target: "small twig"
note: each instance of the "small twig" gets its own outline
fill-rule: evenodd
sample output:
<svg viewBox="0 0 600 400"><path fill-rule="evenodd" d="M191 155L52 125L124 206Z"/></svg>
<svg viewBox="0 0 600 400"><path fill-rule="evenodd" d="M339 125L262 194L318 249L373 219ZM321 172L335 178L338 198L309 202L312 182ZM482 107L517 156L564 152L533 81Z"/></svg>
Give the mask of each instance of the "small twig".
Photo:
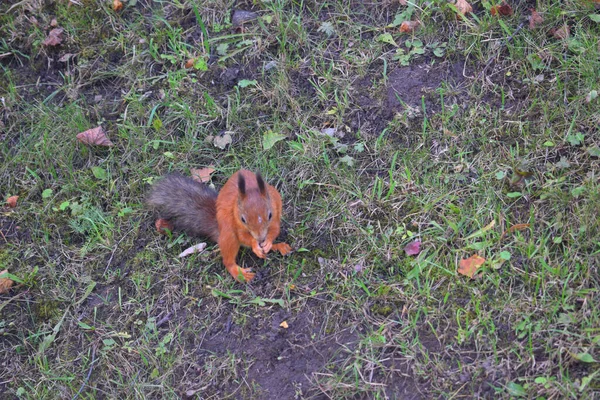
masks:
<svg viewBox="0 0 600 400"><path fill-rule="evenodd" d="M8 242L3 232L1 231L3 230L0 230L0 234L6 243L8 243Z"/></svg>
<svg viewBox="0 0 600 400"><path fill-rule="evenodd" d="M168 314L156 323L156 327L158 328L159 327L170 320L173 314L174 313L170 312Z"/></svg>
<svg viewBox="0 0 600 400"><path fill-rule="evenodd" d="M72 400L76 400L78 397L82 392L84 388L87 384L90 378L93 368L95 361L95 357L96 347L94 346L92 350L92 361L87 375L79 390L76 394L72 399Z"/></svg>
<svg viewBox="0 0 600 400"><path fill-rule="evenodd" d="M29 293L29 290L26 290L15 295L4 302L2 303L0 303L0 311L2 311L6 305L7 305L14 300L18 299L20 297ZM14 286L10 289L14 290L18 289L23 286L23 284L19 284L19 285Z"/></svg>
<svg viewBox="0 0 600 400"><path fill-rule="evenodd" d="M114 257L116 251L121 243L128 235L130 233L134 230L132 229L124 235L117 243L115 247L112 252L106 267L104 272L103 275L104 275L107 273L108 269L110 266Z"/></svg>
<svg viewBox="0 0 600 400"><path fill-rule="evenodd" d="M567 84L569 80L569 76L567 72L565 75L565 77L563 80L564 85L562 86L564 87L563 94L563 102L565 106L568 105L567 94L567 89L568 85ZM566 63L567 56L566 51L563 50L563 59Z"/></svg>
<svg viewBox="0 0 600 400"><path fill-rule="evenodd" d="M480 73L478 77L479 78L483 75L493 62L495 58L499 56L500 52L516 35L524 26L526 22L521 22L517 28L502 44L499 48L497 52L494 56L490 57L482 71Z"/></svg>

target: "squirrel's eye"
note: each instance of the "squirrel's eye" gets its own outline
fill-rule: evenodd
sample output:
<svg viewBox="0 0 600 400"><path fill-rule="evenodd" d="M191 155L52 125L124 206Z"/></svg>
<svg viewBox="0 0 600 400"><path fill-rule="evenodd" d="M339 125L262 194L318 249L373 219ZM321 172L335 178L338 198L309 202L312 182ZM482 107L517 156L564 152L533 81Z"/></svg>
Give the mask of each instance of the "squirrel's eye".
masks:
<svg viewBox="0 0 600 400"><path fill-rule="evenodd" d="M268 220L271 220L272 218L272 214L269 210L268 216Z"/></svg>
<svg viewBox="0 0 600 400"><path fill-rule="evenodd" d="M245 217L243 216L241 216L241 219L242 223L246 224L247 222Z"/></svg>

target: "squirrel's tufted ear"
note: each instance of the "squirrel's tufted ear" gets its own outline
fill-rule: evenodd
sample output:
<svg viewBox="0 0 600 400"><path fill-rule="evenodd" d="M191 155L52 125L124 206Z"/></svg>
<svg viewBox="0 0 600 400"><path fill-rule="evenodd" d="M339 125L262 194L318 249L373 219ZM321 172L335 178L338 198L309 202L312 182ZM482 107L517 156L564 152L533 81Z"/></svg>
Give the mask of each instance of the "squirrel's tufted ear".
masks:
<svg viewBox="0 0 600 400"><path fill-rule="evenodd" d="M265 183L260 173L258 173L260 172L256 173L257 184L260 192L263 196L264 195L266 194L266 190Z"/></svg>
<svg viewBox="0 0 600 400"><path fill-rule="evenodd" d="M238 188L241 196L244 197L245 197L246 193L246 183L245 179L241 173L238 173Z"/></svg>

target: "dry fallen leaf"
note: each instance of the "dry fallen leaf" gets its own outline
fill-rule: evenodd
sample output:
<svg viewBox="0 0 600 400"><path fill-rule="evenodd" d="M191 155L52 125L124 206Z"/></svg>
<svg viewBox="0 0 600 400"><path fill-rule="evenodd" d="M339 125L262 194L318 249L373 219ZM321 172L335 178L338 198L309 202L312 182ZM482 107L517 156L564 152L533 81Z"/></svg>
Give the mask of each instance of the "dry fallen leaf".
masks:
<svg viewBox="0 0 600 400"><path fill-rule="evenodd" d="M467 13L471 13L473 9L471 5L465 0L456 0L455 5L459 13L459 17L465 16Z"/></svg>
<svg viewBox="0 0 600 400"><path fill-rule="evenodd" d="M51 30L46 38L42 43L43 45L48 46L56 46L61 44L63 40L62 35L63 31L64 33L64 28L56 28Z"/></svg>
<svg viewBox="0 0 600 400"><path fill-rule="evenodd" d="M161 234L166 234L167 230L172 231L173 230L173 226L171 222L165 219L160 218L155 221L155 226L157 231Z"/></svg>
<svg viewBox="0 0 600 400"><path fill-rule="evenodd" d="M185 64L185 68L188 69L193 67L195 63L195 59L193 58L191 58L187 60Z"/></svg>
<svg viewBox="0 0 600 400"><path fill-rule="evenodd" d="M511 7L505 2L503 2L499 5L493 6L490 11L492 16L509 16L513 14L513 11Z"/></svg>
<svg viewBox="0 0 600 400"><path fill-rule="evenodd" d="M50 23L50 27L55 28L58 26L58 23L56 18L53 18Z"/></svg>
<svg viewBox="0 0 600 400"><path fill-rule="evenodd" d="M478 237L482 235L486 232L494 228L496 223L495 220L492 220L491 222L484 227L476 231L467 237L466 238L465 240L470 240L470 239Z"/></svg>
<svg viewBox="0 0 600 400"><path fill-rule="evenodd" d="M100 127L93 128L80 133L77 135L77 139L84 144L102 146L109 147L114 145L108 138L105 133L102 127L98 126Z"/></svg>
<svg viewBox="0 0 600 400"><path fill-rule="evenodd" d="M543 22L543 18L535 9L531 9L531 14L529 18L529 27L530 29L534 29Z"/></svg>
<svg viewBox="0 0 600 400"><path fill-rule="evenodd" d="M566 24L561 27L556 29L551 29L550 32L554 38L558 39L565 40L569 38L570 34L570 30L569 26Z"/></svg>
<svg viewBox="0 0 600 400"><path fill-rule="evenodd" d="M113 10L117 12L122 10L123 6L123 3L119 0L113 0Z"/></svg>
<svg viewBox="0 0 600 400"><path fill-rule="evenodd" d="M213 144L217 147L221 149L226 149L224 148L228 145L232 143L232 138L230 134L226 133L225 134L216 136L213 140Z"/></svg>
<svg viewBox="0 0 600 400"><path fill-rule="evenodd" d="M283 321L279 326L285 329L288 329L289 327L288 323L285 321Z"/></svg>
<svg viewBox="0 0 600 400"><path fill-rule="evenodd" d="M419 20L415 20L417 21L405 21L401 24L400 28L400 32L405 33L411 33L422 24Z"/></svg>
<svg viewBox="0 0 600 400"><path fill-rule="evenodd" d="M75 54L70 53L66 53L57 61L62 62L68 62L69 60L75 56Z"/></svg>
<svg viewBox="0 0 600 400"><path fill-rule="evenodd" d="M16 196L11 196L7 199L6 204L7 202L8 207L13 208L14 208L17 206L17 202L19 198L19 196L14 195Z"/></svg>
<svg viewBox="0 0 600 400"><path fill-rule="evenodd" d="M474 274L478 269L486 260L482 257L476 254L466 259L462 259L459 263L458 273L470 277L468 278L473 278Z"/></svg>
<svg viewBox="0 0 600 400"><path fill-rule="evenodd" d="M180 253L178 257L181 258L185 257L189 255L197 252L201 252L207 247L207 243L203 242L198 244L197 244L186 249L181 253Z"/></svg>
<svg viewBox="0 0 600 400"><path fill-rule="evenodd" d="M14 283L11 279L8 278L4 278L0 277L0 294L3 294L8 292L8 291ZM5 270L4 270L0 272L0 276L9 272L6 268Z"/></svg>
<svg viewBox="0 0 600 400"><path fill-rule="evenodd" d="M212 174L216 170L210 166L209 167L200 169L190 169L190 171L192 179L196 181L201 183L205 183L209 181Z"/></svg>
<svg viewBox="0 0 600 400"><path fill-rule="evenodd" d="M405 246L404 250L405 252L408 256L417 255L420 253L420 248L421 242L420 240L416 240L412 242Z"/></svg>
<svg viewBox="0 0 600 400"><path fill-rule="evenodd" d="M451 131L445 128L443 128L443 132L444 134L449 136L453 138L457 138L458 136L456 135Z"/></svg>
<svg viewBox="0 0 600 400"><path fill-rule="evenodd" d="M524 223L522 224L516 224L512 226L501 234L500 239L501 239L507 234L512 233L516 231L521 231L529 228L530 226L530 224Z"/></svg>

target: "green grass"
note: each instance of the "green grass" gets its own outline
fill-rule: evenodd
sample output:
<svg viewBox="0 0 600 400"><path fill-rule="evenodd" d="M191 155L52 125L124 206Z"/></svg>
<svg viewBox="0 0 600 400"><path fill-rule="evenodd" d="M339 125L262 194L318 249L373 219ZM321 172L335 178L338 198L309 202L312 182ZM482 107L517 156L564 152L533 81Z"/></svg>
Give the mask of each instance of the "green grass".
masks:
<svg viewBox="0 0 600 400"><path fill-rule="evenodd" d="M410 36L388 26L405 7L396 3L271 1L253 5L259 18L239 28L232 26L230 3L225 1L129 2L116 14L108 1L83 0L81 5L29 2L0 6L0 196L20 195L16 209L0 209L0 267L19 279L11 291L0 295L0 392L21 398L273 398L273 393L300 398L453 398L458 397L597 398L600 394L599 234L599 99L585 101L591 90L600 90L600 25L592 20L600 11L582 1L513 4L515 15L499 19L489 15L487 3L473 3L476 14L460 22L445 1L417 2L413 13L424 25ZM264 265L246 250L240 261L259 272L259 278L247 287L234 282L223 268L217 246L182 260L176 255L199 240L177 233L167 237L155 233L154 216L143 208L143 198L153 180L166 173L214 165L213 183L218 188L240 167L261 171L284 197L284 236L297 251L285 258L272 254ZM75 134L101 124L115 145L108 149L78 144ZM487 260L474 280L457 274L458 261L477 253ZM53 49L42 45L53 17L65 31L63 45ZM538 29L530 31L526 18L534 5L545 19ZM286 137L264 151L263 135L270 130ZM570 27L569 39L556 39L548 31L567 23ZM407 257L403 248L416 239L422 240L420 255ZM221 150L213 144L215 135L232 136L232 144ZM379 40L387 31L399 47ZM194 69L183 67L189 58L197 59ZM68 62L57 61L67 53L75 54Z"/></svg>

